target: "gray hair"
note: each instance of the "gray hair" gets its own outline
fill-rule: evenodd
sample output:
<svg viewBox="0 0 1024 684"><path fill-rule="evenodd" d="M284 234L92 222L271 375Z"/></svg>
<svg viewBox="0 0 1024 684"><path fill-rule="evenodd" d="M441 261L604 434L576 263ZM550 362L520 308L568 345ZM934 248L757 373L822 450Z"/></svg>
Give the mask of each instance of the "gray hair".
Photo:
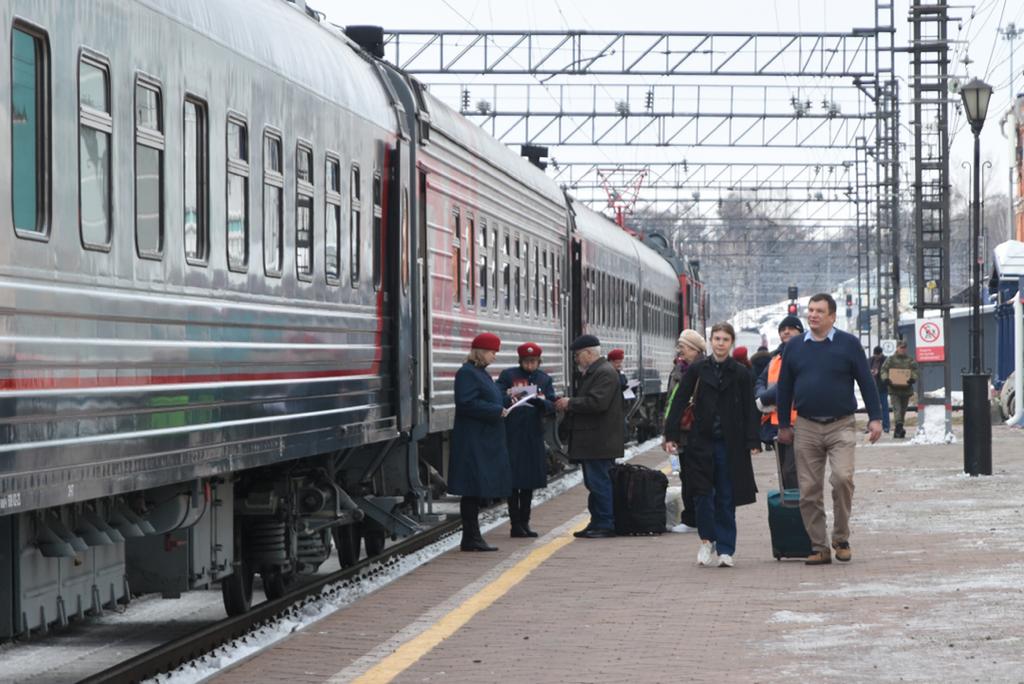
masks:
<svg viewBox="0 0 1024 684"><path fill-rule="evenodd" d="M487 350L476 348L472 348L466 358L466 361L472 363L476 366L482 368L486 367L488 363L486 359Z"/></svg>

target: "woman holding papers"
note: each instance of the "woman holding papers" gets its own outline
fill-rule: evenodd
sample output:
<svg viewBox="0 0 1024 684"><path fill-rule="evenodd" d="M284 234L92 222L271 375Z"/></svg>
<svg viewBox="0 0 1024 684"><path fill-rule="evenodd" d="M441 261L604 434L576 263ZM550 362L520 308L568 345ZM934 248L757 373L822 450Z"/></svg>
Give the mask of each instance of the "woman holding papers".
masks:
<svg viewBox="0 0 1024 684"><path fill-rule="evenodd" d="M450 493L460 495L460 510L463 528L461 544L461 551L497 551L496 547L488 545L481 535L478 516L482 498L502 498L508 496L511 490L510 464L506 446L504 417L509 413L503 402L503 395L485 368L493 362L500 347L500 339L492 333L483 333L475 336L467 360L456 373L454 386L455 416L452 438L448 487Z"/></svg>
<svg viewBox="0 0 1024 684"><path fill-rule="evenodd" d="M553 413L555 396L552 380L547 374L539 369L542 351L539 345L528 342L518 347L519 365L503 370L497 381L498 388L504 393L506 406L511 410L506 419L507 444L512 473L512 493L508 500L509 515L511 522L511 538L539 536L529 526L533 490L546 486L547 456L543 435L543 416Z"/></svg>

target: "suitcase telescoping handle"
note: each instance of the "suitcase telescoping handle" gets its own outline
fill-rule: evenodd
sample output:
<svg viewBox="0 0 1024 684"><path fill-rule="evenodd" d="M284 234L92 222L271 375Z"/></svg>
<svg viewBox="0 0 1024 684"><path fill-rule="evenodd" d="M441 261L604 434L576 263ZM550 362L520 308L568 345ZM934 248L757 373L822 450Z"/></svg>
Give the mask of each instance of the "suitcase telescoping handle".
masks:
<svg viewBox="0 0 1024 684"><path fill-rule="evenodd" d="M799 500L795 503L789 503L785 496L786 489L783 475L782 456L782 448L793 449L793 457L795 461L795 442L788 445L783 445L776 438L775 449L775 456L779 486L780 500L780 505L786 507L799 507Z"/></svg>

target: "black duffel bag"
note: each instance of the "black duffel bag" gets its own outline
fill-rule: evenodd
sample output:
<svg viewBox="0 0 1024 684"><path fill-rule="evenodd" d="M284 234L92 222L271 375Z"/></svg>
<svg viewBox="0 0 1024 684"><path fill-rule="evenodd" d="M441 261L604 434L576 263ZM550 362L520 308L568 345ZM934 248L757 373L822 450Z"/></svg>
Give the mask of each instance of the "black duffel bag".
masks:
<svg viewBox="0 0 1024 684"><path fill-rule="evenodd" d="M666 509L665 502L668 479L664 473L641 465L617 464L610 469L610 478L612 483L615 530L618 535L641 535L660 534L666 531Z"/></svg>

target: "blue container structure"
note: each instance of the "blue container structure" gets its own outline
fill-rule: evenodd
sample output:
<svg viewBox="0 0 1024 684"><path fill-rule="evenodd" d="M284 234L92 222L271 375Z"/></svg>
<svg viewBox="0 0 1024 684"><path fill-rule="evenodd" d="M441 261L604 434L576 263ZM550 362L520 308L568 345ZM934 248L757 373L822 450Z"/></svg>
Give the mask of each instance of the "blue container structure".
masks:
<svg viewBox="0 0 1024 684"><path fill-rule="evenodd" d="M1024 242L1009 240L995 247L993 260L994 268L992 277L989 284L989 289L995 303L996 355L993 377L993 385L999 390L1015 368L1014 347L1013 297L1018 292L1020 280L1024 275Z"/></svg>

